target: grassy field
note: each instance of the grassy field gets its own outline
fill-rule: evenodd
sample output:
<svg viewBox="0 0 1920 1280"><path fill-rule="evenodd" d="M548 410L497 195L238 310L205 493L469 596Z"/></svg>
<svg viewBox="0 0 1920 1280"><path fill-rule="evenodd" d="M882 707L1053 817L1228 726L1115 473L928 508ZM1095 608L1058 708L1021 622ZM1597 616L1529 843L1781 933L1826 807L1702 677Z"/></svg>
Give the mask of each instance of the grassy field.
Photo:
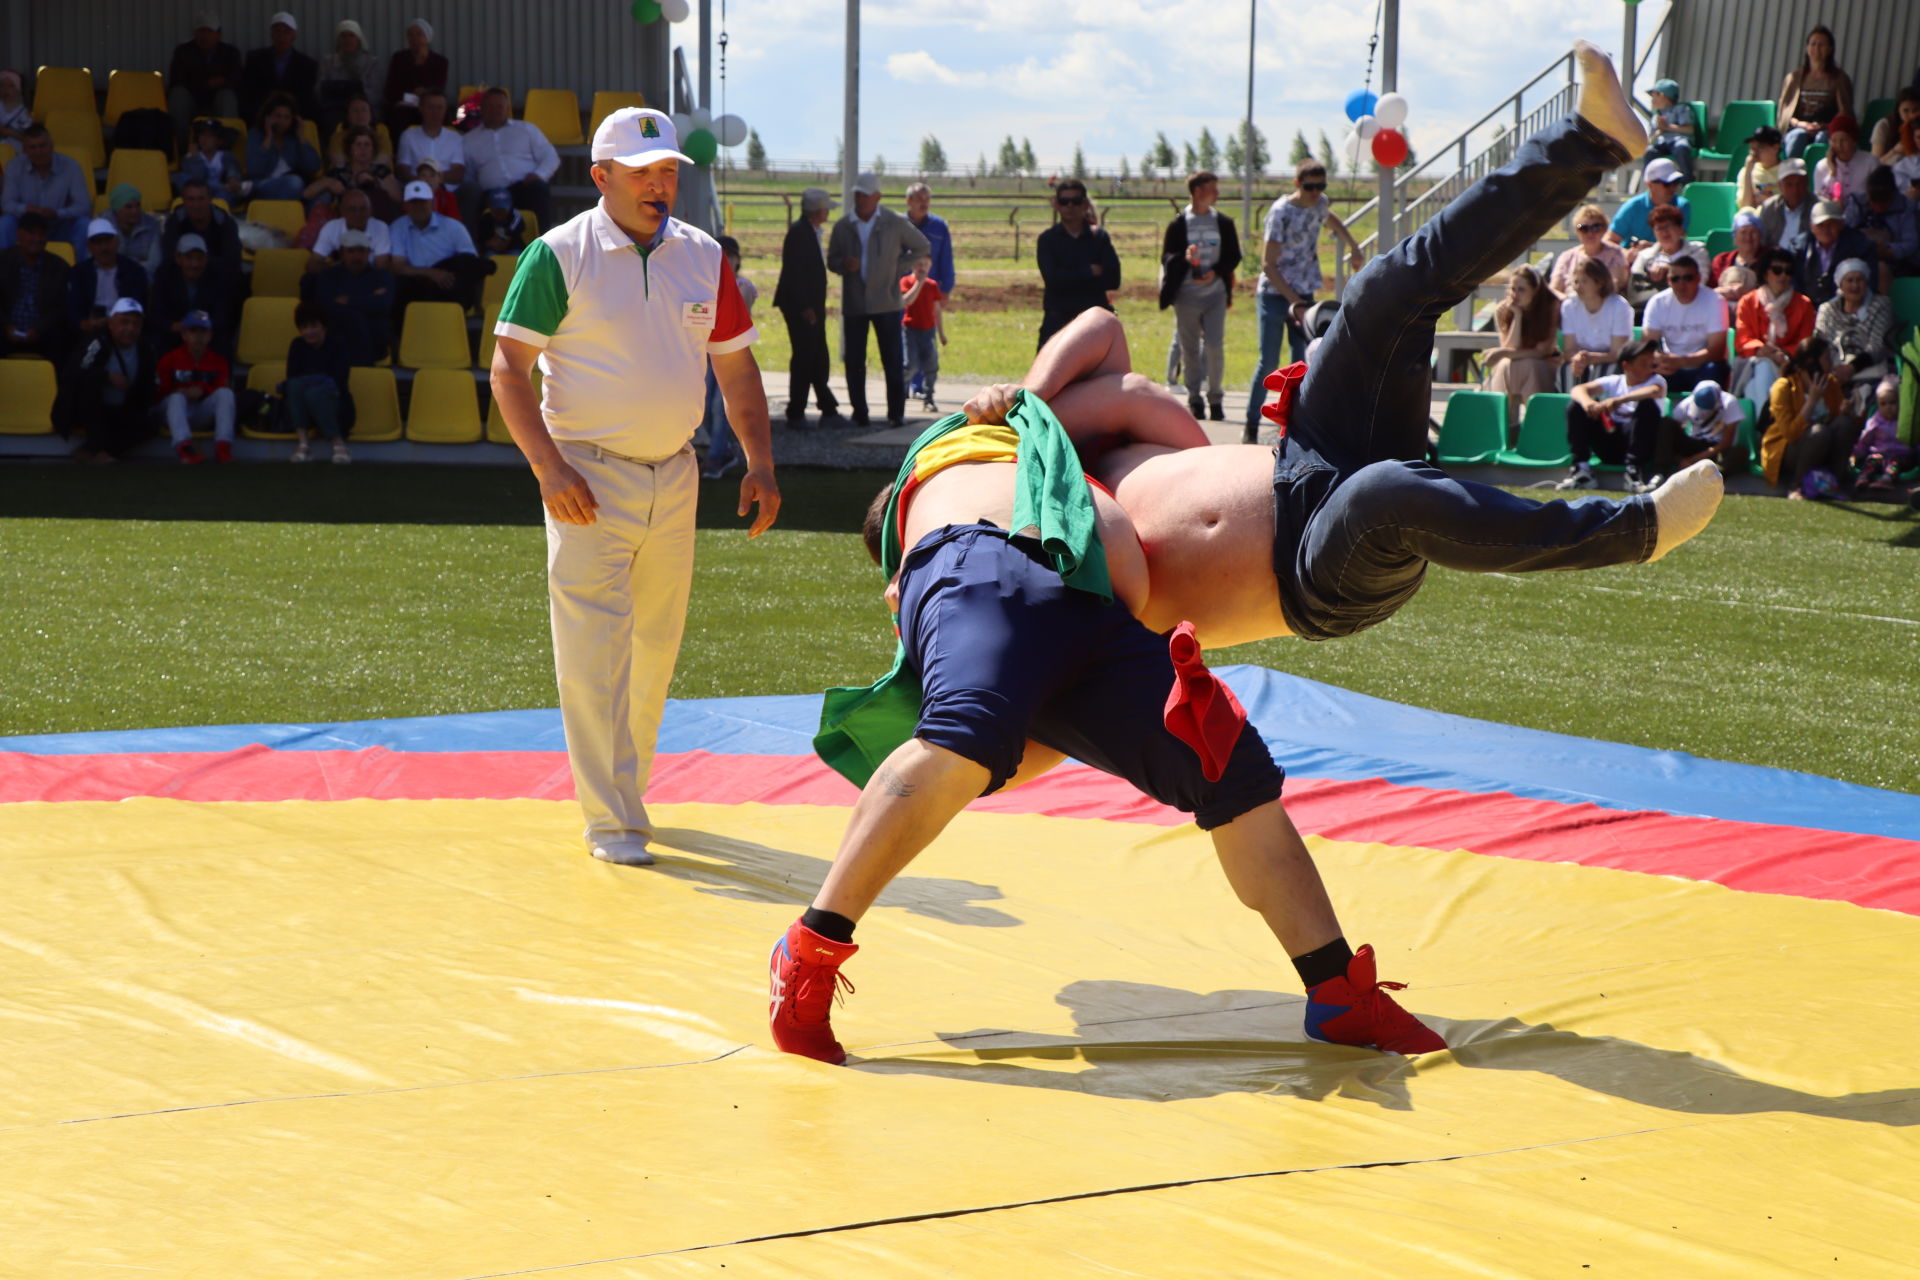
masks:
<svg viewBox="0 0 1920 1280"><path fill-rule="evenodd" d="M0 617L0 735L209 723L406 716L554 704L542 579L543 542L531 480L515 468L181 468L0 468ZM1217 661L1258 663L1398 701L1532 727L1825 774L1861 783L1920 792L1914 671L1920 662L1920 518L1903 510L1731 498L1709 534L1660 565L1583 573L1479 577L1435 571L1417 601L1385 625L1340 643L1266 642L1220 652ZM732 486L710 485L702 495L700 559L687 638L673 692L680 697L812 692L877 676L893 651L876 575L851 532L880 475L792 470L783 477L787 506L776 533L748 544L732 512Z"/></svg>

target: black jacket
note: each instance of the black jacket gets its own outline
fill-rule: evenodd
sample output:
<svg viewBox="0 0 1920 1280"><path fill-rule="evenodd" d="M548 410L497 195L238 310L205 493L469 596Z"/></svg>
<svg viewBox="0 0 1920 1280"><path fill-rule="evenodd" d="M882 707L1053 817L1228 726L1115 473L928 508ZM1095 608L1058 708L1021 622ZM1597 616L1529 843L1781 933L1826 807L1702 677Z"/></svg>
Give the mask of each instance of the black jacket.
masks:
<svg viewBox="0 0 1920 1280"><path fill-rule="evenodd" d="M296 49L291 50L284 75L276 75L273 51L270 46L251 50L246 56L239 93L242 116L251 125L256 121L261 105L272 92L283 91L293 94L303 118L317 115L317 95L318 64L315 59Z"/></svg>
<svg viewBox="0 0 1920 1280"><path fill-rule="evenodd" d="M175 47L170 62L167 78L168 89L184 89L191 93L197 110L211 109L213 93L219 91L209 87L208 81L216 76L227 81L222 88L234 91L237 98L241 90L242 60L238 47L224 41L217 43L209 55L202 52L196 42L189 40Z"/></svg>
<svg viewBox="0 0 1920 1280"><path fill-rule="evenodd" d="M1106 294L1121 288L1121 266L1111 239L1103 228L1085 229L1079 237L1070 236L1060 223L1040 233L1036 241L1036 261L1044 283L1041 343L1082 312L1095 307L1111 310ZM1090 269L1096 265L1102 269L1097 277Z"/></svg>
<svg viewBox="0 0 1920 1280"><path fill-rule="evenodd" d="M1164 311L1174 303L1190 269L1186 256L1188 245L1186 213L1182 211L1171 220L1163 239L1162 271L1158 306ZM1226 282L1227 289L1227 305L1231 306L1234 277L1242 257L1234 222L1216 204L1212 211L1217 218L1221 236L1220 257L1214 268L1215 273Z"/></svg>
<svg viewBox="0 0 1920 1280"><path fill-rule="evenodd" d="M782 249L781 267L772 304L783 311L796 313L812 308L823 320L827 301L828 277L817 230L806 216L801 216L789 225Z"/></svg>
<svg viewBox="0 0 1920 1280"><path fill-rule="evenodd" d="M107 387L106 367L114 344L109 334L102 331L79 343L69 357L60 383L54 411L54 425L64 435L87 431L95 420L105 415L103 394ZM156 361L152 346L143 336L137 345L139 366L127 390L124 405L118 412L128 417L144 414L152 406L156 385Z"/></svg>
<svg viewBox="0 0 1920 1280"><path fill-rule="evenodd" d="M231 359L236 339L235 317L230 287L211 266L199 281L190 284L176 262L170 259L162 263L152 282L146 307L145 333L161 352L169 351L182 340L171 329L191 310L207 311L212 327L212 348Z"/></svg>
<svg viewBox="0 0 1920 1280"><path fill-rule="evenodd" d="M60 332L66 324L68 278L70 269L63 260L43 250L33 269L39 281L36 297L37 325L43 335ZM9 321L26 267L18 248L0 251L0 322Z"/></svg>
<svg viewBox="0 0 1920 1280"><path fill-rule="evenodd" d="M1796 287L1817 307L1837 295L1839 289L1831 271L1849 258L1857 258L1871 265L1877 261L1875 244L1861 231L1848 226L1840 232L1833 253L1823 268L1817 243L1809 230L1788 248L1795 258Z"/></svg>

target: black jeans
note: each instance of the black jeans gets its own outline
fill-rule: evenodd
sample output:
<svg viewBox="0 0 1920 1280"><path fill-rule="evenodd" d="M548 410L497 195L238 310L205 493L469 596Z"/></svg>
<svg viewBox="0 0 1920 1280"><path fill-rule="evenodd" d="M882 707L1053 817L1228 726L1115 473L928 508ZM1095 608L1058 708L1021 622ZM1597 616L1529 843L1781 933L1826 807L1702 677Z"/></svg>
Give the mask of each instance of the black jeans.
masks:
<svg viewBox="0 0 1920 1280"><path fill-rule="evenodd" d="M867 333L870 326L875 336L884 373L887 403L887 419L891 424L903 421L906 400L900 311L865 315L843 315L844 364L849 402L855 422L865 422L868 417L865 380Z"/></svg>
<svg viewBox="0 0 1920 1280"><path fill-rule="evenodd" d="M452 301L468 310L477 304L484 279L490 272L492 263L473 254L455 254L434 264L434 268L451 272L455 277L453 288L444 289L427 277L410 275L401 277L397 282L395 314L402 312L407 304L415 300Z"/></svg>
<svg viewBox="0 0 1920 1280"><path fill-rule="evenodd" d="M1642 400L1635 405L1631 424L1624 429L1616 427L1607 416L1592 419L1577 402L1569 402L1566 411L1567 436L1574 463L1585 463L1592 457L1607 465L1625 464L1630 474L1642 478L1653 476L1661 437L1662 410L1657 400Z"/></svg>
<svg viewBox="0 0 1920 1280"><path fill-rule="evenodd" d="M786 413L789 418L804 417L810 392L822 415L837 413L837 400L829 387L830 359L825 333L825 306L814 307L815 319L809 324L798 309L782 309L791 345L789 397Z"/></svg>

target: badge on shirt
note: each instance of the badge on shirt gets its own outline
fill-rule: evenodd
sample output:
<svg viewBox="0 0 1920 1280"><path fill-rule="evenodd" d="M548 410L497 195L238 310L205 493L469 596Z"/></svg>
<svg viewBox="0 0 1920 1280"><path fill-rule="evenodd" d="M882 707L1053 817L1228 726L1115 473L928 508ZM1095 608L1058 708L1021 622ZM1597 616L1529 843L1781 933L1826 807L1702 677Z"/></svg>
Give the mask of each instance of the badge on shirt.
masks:
<svg viewBox="0 0 1920 1280"><path fill-rule="evenodd" d="M683 304L683 314L682 321L683 327L699 330L712 330L715 326L717 317L715 304L711 302L689 302Z"/></svg>

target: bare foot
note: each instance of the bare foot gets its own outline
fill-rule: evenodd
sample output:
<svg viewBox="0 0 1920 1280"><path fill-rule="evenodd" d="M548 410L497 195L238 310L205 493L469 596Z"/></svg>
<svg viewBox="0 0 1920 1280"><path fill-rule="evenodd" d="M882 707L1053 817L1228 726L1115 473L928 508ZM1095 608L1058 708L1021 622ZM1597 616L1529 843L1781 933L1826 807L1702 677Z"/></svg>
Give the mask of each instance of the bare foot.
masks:
<svg viewBox="0 0 1920 1280"><path fill-rule="evenodd" d="M1575 41L1574 52L1583 74L1575 110L1579 116L1620 143L1630 156L1639 157L1647 147L1648 135L1620 83L1610 58L1596 46L1584 40Z"/></svg>

